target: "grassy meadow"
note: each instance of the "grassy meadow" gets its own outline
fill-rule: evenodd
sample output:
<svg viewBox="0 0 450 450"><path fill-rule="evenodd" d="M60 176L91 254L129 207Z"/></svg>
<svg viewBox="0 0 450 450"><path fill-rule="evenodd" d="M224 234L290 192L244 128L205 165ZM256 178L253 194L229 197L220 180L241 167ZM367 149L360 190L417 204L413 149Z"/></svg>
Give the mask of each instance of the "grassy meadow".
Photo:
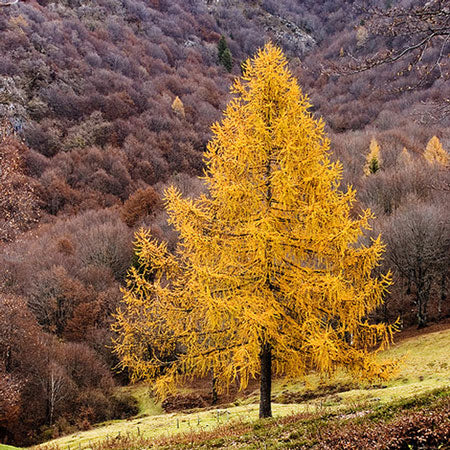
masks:
<svg viewBox="0 0 450 450"><path fill-rule="evenodd" d="M399 358L402 362L398 375L391 380L382 384L356 383L347 373L339 373L331 379L321 378L313 374L300 381L280 379L274 381L273 392L273 421L289 422L289 417L299 417L303 415L317 417L340 414L339 418L360 411L372 411L419 397L431 392L438 392L445 397L450 393L446 390L450 385L450 369L448 356L450 347L450 328L433 331L432 328L422 334L403 339L382 354L382 358ZM214 408L200 408L183 412L164 413L162 407L151 398L148 387L138 385L122 389L130 390L139 402L140 412L134 419L102 423L89 430L62 437L36 447L34 449L59 449L116 448L111 444L105 447L100 443L126 440L139 440L147 443L164 439L176 442L176 435L183 436L206 433L219 428L234 428L258 422L258 393L257 389L244 395L240 395L231 404L224 404ZM182 390L187 393L191 388L187 387Z"/></svg>

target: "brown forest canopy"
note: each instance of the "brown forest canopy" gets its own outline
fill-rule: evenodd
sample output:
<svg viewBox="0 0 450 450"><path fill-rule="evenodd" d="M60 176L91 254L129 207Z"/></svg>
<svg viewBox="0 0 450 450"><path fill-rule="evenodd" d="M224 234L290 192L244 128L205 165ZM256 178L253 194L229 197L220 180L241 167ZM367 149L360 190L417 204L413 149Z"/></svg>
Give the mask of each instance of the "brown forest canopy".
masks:
<svg viewBox="0 0 450 450"><path fill-rule="evenodd" d="M405 46L406 36L374 36L363 12L351 2L276 1L246 2L246 8L238 1L133 1L101 0L96 2L57 1L21 2L16 6L3 9L0 18L1 41L0 46L0 114L9 116L31 150L27 157L27 166L31 175L39 181L47 212L51 214L98 207L107 207L124 200L137 189L166 180L174 172L200 174L202 166L202 152L210 135L209 126L218 118L227 100L227 88L232 78L219 63L217 47L220 36L224 35L233 57L235 74L240 73L240 63L268 39L276 41L290 56L295 73L312 96L313 103L335 131L359 130L375 122L379 129L429 119L431 108L437 127L445 117L435 104L448 97L448 69L443 61L420 88L411 92L407 89L421 76L421 65L407 71L409 60L401 61L352 76L341 76L332 67ZM447 50L438 39L422 57L423 64L434 60L440 52ZM177 96L182 103L185 114L179 114L171 107ZM388 81L393 82L391 91L384 89ZM373 2L375 6L384 7L384 2Z"/></svg>

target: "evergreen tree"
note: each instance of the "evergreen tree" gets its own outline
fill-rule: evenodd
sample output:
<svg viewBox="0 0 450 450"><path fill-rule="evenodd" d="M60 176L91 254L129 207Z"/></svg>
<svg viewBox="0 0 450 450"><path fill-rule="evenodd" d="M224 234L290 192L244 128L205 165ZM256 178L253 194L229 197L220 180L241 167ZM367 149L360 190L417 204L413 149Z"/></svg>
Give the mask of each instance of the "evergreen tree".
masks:
<svg viewBox="0 0 450 450"><path fill-rule="evenodd" d="M221 62L224 51L228 48L228 46L225 37L225 36L222 35L218 43L218 58Z"/></svg>
<svg viewBox="0 0 450 450"><path fill-rule="evenodd" d="M223 53L221 63L222 61L222 64L228 72L231 72L232 70L233 62L231 52L227 47Z"/></svg>
<svg viewBox="0 0 450 450"><path fill-rule="evenodd" d="M220 64L224 66L228 72L231 72L233 64L232 56L231 52L228 47L225 37L222 35L218 43L218 59L220 63Z"/></svg>
<svg viewBox="0 0 450 450"><path fill-rule="evenodd" d="M139 266L156 274L151 283L132 267L124 297L124 309L118 313L115 328L119 336L115 347L124 367L129 368L134 378L156 379L156 389L162 395L187 378L214 373L215 386L220 393L236 380L243 389L252 377L260 377L260 417L271 416L271 382L273 374L301 376L311 370L329 373L342 366L364 377L388 377L394 368L393 363L380 363L374 355L391 340L392 329L382 324L370 325L366 316L382 303L382 296L390 283L388 276L374 277L372 271L379 263L384 248L379 237L368 246L357 244L372 215L368 209L356 220L349 215L356 193L350 188L345 192L338 189L343 167L329 160L329 142L324 133L324 122L313 118L308 110L310 103L287 68L287 62L280 49L269 44L246 63L245 76L235 82L232 91L237 96L229 103L222 122L213 126L214 136L206 152L206 182L209 193L196 199L184 199L176 188L169 188L165 196L170 220L181 236L176 254L169 253L166 244L152 240L149 233L141 230L136 237Z"/></svg>

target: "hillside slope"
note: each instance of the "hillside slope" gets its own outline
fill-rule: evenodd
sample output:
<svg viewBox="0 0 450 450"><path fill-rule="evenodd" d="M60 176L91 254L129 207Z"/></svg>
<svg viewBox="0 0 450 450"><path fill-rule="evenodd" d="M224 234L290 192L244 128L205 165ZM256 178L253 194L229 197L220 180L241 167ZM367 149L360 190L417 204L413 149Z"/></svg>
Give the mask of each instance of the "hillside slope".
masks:
<svg viewBox="0 0 450 450"><path fill-rule="evenodd" d="M441 389L449 388L450 382L450 367L447 360L450 343L450 328L421 335L404 340L382 354L381 358L396 358L403 359L398 376L383 385L362 385L356 388L355 383L348 375L341 374L332 380L321 380L312 374L304 381L298 383L286 382L279 380L275 383L273 395L275 420L295 414L306 413L334 414L338 411L368 411L374 411L394 402L400 402ZM114 422L52 441L39 448L46 449L89 447L90 443L127 435L139 436L147 439L170 435L206 431L227 423L231 430L240 424L256 421L258 416L258 406L254 401L258 399L256 393L239 400L240 406L229 405L218 409L196 410L189 413L176 413L138 417L132 420ZM301 401L302 398L314 397L314 391L317 396L310 401ZM348 389L352 384L355 388Z"/></svg>
<svg viewBox="0 0 450 450"><path fill-rule="evenodd" d="M415 71L399 78L404 63L383 66L372 72L346 77L329 74L333 64L350 58L339 53L360 57L383 48L383 42L358 41L356 25L362 14L349 2L305 2L301 5L287 0L280 2L205 1L193 2L154 0L150 2L109 0L94 2L35 0L1 9L0 28L3 37L0 43L0 116L7 116L31 149L25 159L30 176L37 180L44 211L51 215L74 213L87 208L110 206L127 199L137 188L164 182L174 173L200 174L202 169L202 152L209 137L209 126L219 118L228 97L227 89L232 78L218 62L217 43L221 34L225 35L234 60L233 75L240 74L240 63L255 52L266 40L272 39L284 49L292 60L291 65L302 84L312 95L313 103L333 129L339 132L364 128L383 112L379 126L391 128L407 121L405 115L416 114L418 119L428 116L426 106L447 97L449 87L437 76L416 92L399 89L414 82ZM171 108L175 97L181 98L185 111L180 115ZM396 92L381 87L395 77Z"/></svg>

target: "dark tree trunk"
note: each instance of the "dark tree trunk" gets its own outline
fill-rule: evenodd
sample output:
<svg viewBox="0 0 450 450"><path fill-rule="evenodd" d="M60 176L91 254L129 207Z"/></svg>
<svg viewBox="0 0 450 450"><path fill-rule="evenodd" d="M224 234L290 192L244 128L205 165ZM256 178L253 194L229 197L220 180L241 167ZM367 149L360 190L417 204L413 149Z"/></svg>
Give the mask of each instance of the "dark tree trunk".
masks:
<svg viewBox="0 0 450 450"><path fill-rule="evenodd" d="M422 296L422 294L418 289L418 291L416 295L417 313L417 323L418 329L420 329L426 327L426 318L424 312L424 304Z"/></svg>
<svg viewBox="0 0 450 450"><path fill-rule="evenodd" d="M216 386L216 378L213 370L212 375L212 405L214 405L216 404L218 400L218 396Z"/></svg>
<svg viewBox="0 0 450 450"><path fill-rule="evenodd" d="M438 320L442 320L442 308L445 303L446 299L446 274L445 271L442 275L441 282L441 290L438 302Z"/></svg>
<svg viewBox="0 0 450 450"><path fill-rule="evenodd" d="M420 263L421 262L419 259L419 267L417 275L415 278L416 290L416 297L415 302L417 309L417 324L419 329L426 327L427 323L425 304L427 300L426 297L426 281L425 274Z"/></svg>
<svg viewBox="0 0 450 450"><path fill-rule="evenodd" d="M262 418L272 417L271 404L271 398L272 354L272 349L269 343L264 343L261 347L260 357L261 369L260 392L260 402L259 417Z"/></svg>
<svg viewBox="0 0 450 450"><path fill-rule="evenodd" d="M45 411L46 423L51 426L51 408L50 389L50 381L49 376L47 376L46 385L46 407Z"/></svg>
<svg viewBox="0 0 450 450"><path fill-rule="evenodd" d="M430 294L431 280L428 280L427 283L422 286L420 290L418 288L417 297L417 311L418 329L425 328L428 324L428 303Z"/></svg>

